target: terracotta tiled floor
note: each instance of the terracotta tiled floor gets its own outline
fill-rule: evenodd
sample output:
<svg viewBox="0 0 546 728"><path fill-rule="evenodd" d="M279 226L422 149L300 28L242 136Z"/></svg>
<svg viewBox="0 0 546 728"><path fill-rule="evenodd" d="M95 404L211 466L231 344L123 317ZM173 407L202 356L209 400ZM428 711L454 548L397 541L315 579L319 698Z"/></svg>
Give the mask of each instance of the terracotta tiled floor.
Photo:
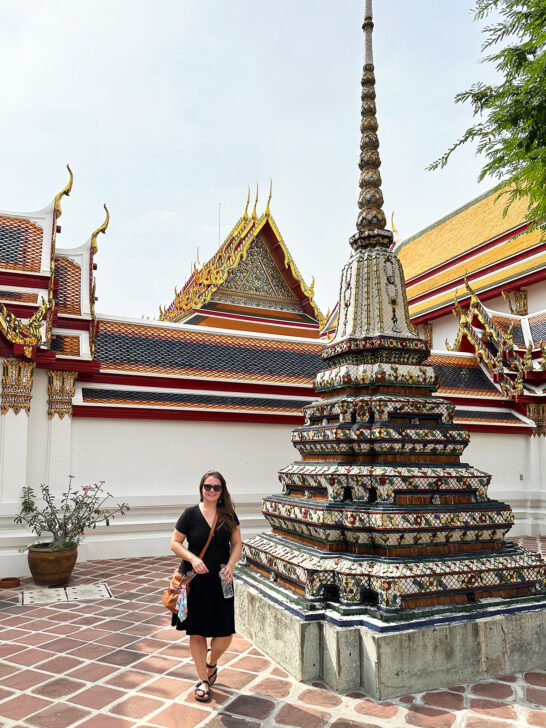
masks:
<svg viewBox="0 0 546 728"><path fill-rule="evenodd" d="M474 684L454 686L376 703L357 691L338 696L319 683L303 684L295 681L240 635L234 639L229 652L225 654L209 705L194 703L192 686L196 678L189 655L188 638L169 627L170 618L158 601L173 567L173 558L149 558L89 562L76 566L72 584L106 581L115 597L97 601L35 606L16 606L16 593L5 590L0 593L0 727L11 728L132 728L193 728L200 725L209 728L368 728L407 725L438 728L511 728L530 726L546 728L546 670L506 676ZM546 553L546 539L519 539L526 547Z"/></svg>

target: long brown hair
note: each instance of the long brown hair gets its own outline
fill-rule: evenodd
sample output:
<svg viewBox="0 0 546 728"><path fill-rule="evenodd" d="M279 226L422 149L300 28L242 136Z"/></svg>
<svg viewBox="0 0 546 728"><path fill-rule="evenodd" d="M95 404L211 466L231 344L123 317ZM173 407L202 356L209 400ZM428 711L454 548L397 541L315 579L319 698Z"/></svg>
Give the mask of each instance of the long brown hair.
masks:
<svg viewBox="0 0 546 728"><path fill-rule="evenodd" d="M209 477L213 477L219 480L222 486L222 490L217 502L217 511L218 515L217 528L226 527L231 534L237 526L235 519L234 505L228 490L224 476L220 472L213 470L209 470L202 476L199 487L200 496L200 500L203 501L203 487L205 480Z"/></svg>

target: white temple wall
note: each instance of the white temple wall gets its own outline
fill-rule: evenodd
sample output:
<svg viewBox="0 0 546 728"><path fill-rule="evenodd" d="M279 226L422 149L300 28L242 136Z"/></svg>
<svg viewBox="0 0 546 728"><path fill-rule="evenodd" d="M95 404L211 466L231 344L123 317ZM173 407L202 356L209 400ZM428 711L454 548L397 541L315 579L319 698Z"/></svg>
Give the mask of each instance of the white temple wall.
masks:
<svg viewBox="0 0 546 728"><path fill-rule="evenodd" d="M527 288L528 294L528 309L530 314L546 309L546 281L541 281Z"/></svg>
<svg viewBox="0 0 546 728"><path fill-rule="evenodd" d="M47 415L48 385L48 371L43 369L34 369L32 396L29 418L29 425L28 448L26 453L27 471L27 483L21 483L21 487L25 485L30 485L36 490L41 484L46 482L47 478L48 444L48 419Z"/></svg>
<svg viewBox="0 0 546 728"><path fill-rule="evenodd" d="M492 478L488 493L490 497L509 504L512 508L515 518L515 523L508 535L540 535L546 533L546 438L515 434L503 434L471 433L470 442L463 455L461 460L491 474Z"/></svg>
<svg viewBox="0 0 546 728"><path fill-rule="evenodd" d="M436 351L446 351L445 342L447 338L449 344L453 345L455 339L458 331L458 321L451 312L448 315L440 317L431 321L432 325L432 332L433 342L432 349Z"/></svg>
<svg viewBox="0 0 546 728"><path fill-rule="evenodd" d="M276 472L299 455L291 444L290 437L293 426L287 425L83 418L72 418L71 425L70 471L75 477L73 484L78 487L103 480L105 490L114 496L111 504L126 501L132 507L127 516L114 518L109 527L99 526L88 534L79 548L79 561L132 556L169 555L170 536L178 517L185 507L198 502L198 485L203 472L212 469L220 470L225 476L240 519L245 538L269 528L261 513L261 497L281 491ZM9 501L0 503L1 525L6 527L0 535L0 571L20 575L29 573L25 554L19 554L17 548L34 540L30 531L13 525L13 517L20 509L12 494ZM48 436L46 372L45 401L42 383L38 384L35 404L41 403L32 417L28 451L28 483L36 488L44 481L52 440ZM68 473L58 482L51 482L52 491L58 494L65 491Z"/></svg>
<svg viewBox="0 0 546 728"><path fill-rule="evenodd" d="M268 525L261 515L261 497L281 491L276 472L299 456L290 441L292 426L282 425L84 418L72 418L69 451L65 456L78 487L104 479L106 490L113 494L115 502L128 501L131 507L129 514L91 532L79 549L79 560L169 554L169 538L177 518L185 506L197 503L198 483L204 470L217 469L224 473L237 508L245 538L267 529ZM517 519L510 535L536 535L546 533L546 438L523 435L473 433L462 460L492 474L490 497L509 503ZM47 371L36 371L25 455L23 438L16 452L28 484L36 488L46 479L51 440L48 435L50 422L47 418ZM17 547L33 542L29 531L13 525L13 516L19 511L20 479L3 483L0 507L0 571L4 575L28 573L26 555L18 553ZM55 493L65 490L67 479L50 483ZM22 425L27 415L23 412L16 416Z"/></svg>

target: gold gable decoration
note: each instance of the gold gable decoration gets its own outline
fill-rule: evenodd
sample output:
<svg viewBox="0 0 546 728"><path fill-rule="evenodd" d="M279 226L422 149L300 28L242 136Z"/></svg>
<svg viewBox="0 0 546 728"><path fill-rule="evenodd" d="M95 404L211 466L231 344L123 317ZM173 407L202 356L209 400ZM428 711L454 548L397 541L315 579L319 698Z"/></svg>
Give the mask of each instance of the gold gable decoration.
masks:
<svg viewBox="0 0 546 728"><path fill-rule="evenodd" d="M159 320L171 322L179 320L181 314L201 308L207 304L216 290L225 283L228 276L240 262L246 260L250 247L266 224L269 224L284 255L284 265L292 274L300 286L303 294L308 300L320 325L324 323L324 318L314 299L314 278L310 286L307 286L290 253L269 210L259 218L254 214L249 218L245 209L245 214L238 221L214 257L199 270L195 264L192 276L182 290L175 289L175 298L168 308L159 307Z"/></svg>
<svg viewBox="0 0 546 728"><path fill-rule="evenodd" d="M58 230L57 221L62 216L61 201L64 196L69 196L72 190L74 177L69 164L66 164L69 175L69 181L61 191L55 196L54 203L54 208L53 227L51 244L50 265L50 280L48 290L48 307L50 314L46 321L45 340L47 347L50 347L53 322L53 315L55 307L54 289L55 277L55 261L56 239Z"/></svg>
<svg viewBox="0 0 546 728"><path fill-rule="evenodd" d="M32 358L34 348L40 346L42 342L41 327L48 309L47 302L42 297L42 304L28 321L26 325L12 313L8 311L4 304L0 303L0 330L9 342L23 346L23 353L26 358Z"/></svg>
<svg viewBox="0 0 546 728"><path fill-rule="evenodd" d="M456 292L454 297L455 301L453 313L459 320L459 329L453 346L449 347L446 340L446 347L452 351L459 351L464 337L471 344L474 349L477 360L483 363L491 376L499 385L505 395L511 397L522 395L524 391L524 382L525 374L534 371L532 358L533 344L529 343L522 355L515 351L513 332L515 320L513 320L505 332L500 330L491 317L466 279L465 286L471 298L468 310L463 309L458 302ZM474 317L480 322L484 329L484 333L479 335L471 324ZM492 348L496 349L496 356L493 352Z"/></svg>
<svg viewBox="0 0 546 728"><path fill-rule="evenodd" d="M229 294L245 293L272 301L296 302L296 298L289 288L277 267L262 237L258 236L249 247L246 259L240 261L238 266L229 273L224 284L217 289L216 294L221 293Z"/></svg>

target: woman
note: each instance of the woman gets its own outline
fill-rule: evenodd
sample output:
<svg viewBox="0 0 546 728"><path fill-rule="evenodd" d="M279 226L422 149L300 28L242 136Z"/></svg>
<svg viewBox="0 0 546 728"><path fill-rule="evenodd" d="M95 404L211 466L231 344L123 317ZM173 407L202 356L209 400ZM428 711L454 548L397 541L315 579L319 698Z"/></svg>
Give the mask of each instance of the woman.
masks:
<svg viewBox="0 0 546 728"><path fill-rule="evenodd" d="M182 559L182 572L187 573L193 569L196 573L190 584L188 599L188 613L185 621L180 621L177 615L173 614L172 625L190 635L190 649L199 679L195 687L195 700L206 703L210 698L210 687L216 680L218 672L217 661L228 648L235 632L233 598L224 598L219 572L224 564L224 579L231 583L233 570L242 553L242 544L239 523L223 476L218 471L208 471L202 477L199 485L200 503L185 510L178 520L170 544L171 550ZM216 515L217 521L214 533L202 560L198 556L206 543ZM207 638L211 638L210 647L207 646ZM182 544L187 538L187 548Z"/></svg>

